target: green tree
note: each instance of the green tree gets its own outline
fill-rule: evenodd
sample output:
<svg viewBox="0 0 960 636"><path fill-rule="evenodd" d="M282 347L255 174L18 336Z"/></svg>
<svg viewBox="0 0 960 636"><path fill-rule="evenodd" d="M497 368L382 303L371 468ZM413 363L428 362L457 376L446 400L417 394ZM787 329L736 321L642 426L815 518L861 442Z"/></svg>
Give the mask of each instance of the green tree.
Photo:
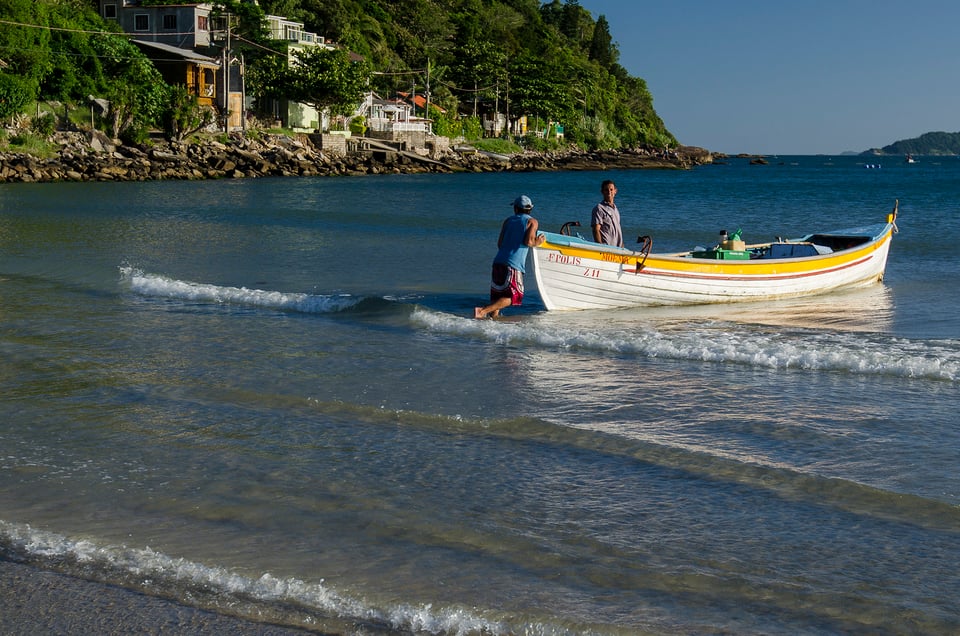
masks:
<svg viewBox="0 0 960 636"><path fill-rule="evenodd" d="M165 130L168 137L175 141L180 141L188 136L205 128L214 121L214 114L212 110L201 105L196 95L191 94L184 86L177 85L170 88L165 116Z"/></svg>
<svg viewBox="0 0 960 636"><path fill-rule="evenodd" d="M92 43L103 66L108 80L100 95L110 101L110 120L112 136L135 141L139 141L151 127L160 126L163 114L169 103L169 88L157 70L138 48L123 37L112 35L102 35L93 39Z"/></svg>
<svg viewBox="0 0 960 636"><path fill-rule="evenodd" d="M277 51L272 54L265 55L255 62L249 65L246 72L247 87L250 93L266 99L282 99L286 97L287 73L288 64L284 46L284 51Z"/></svg>
<svg viewBox="0 0 960 636"><path fill-rule="evenodd" d="M472 116L477 117L479 101L482 97L494 95L499 89L500 82L506 79L506 55L497 45L491 42L478 41L469 43L460 48L460 53L456 62L452 68L453 79L462 87L470 87L473 103Z"/></svg>
<svg viewBox="0 0 960 636"><path fill-rule="evenodd" d="M265 14L258 3L239 0L213 0L214 9L212 15L221 19L229 20L231 34L258 43L264 42L267 38L267 32ZM236 43L231 42L231 47Z"/></svg>
<svg viewBox="0 0 960 636"><path fill-rule="evenodd" d="M589 51L589 59L595 61L601 66L608 69L616 63L619 56L619 53L610 33L608 23L604 15L600 15L595 25Z"/></svg>
<svg viewBox="0 0 960 636"><path fill-rule="evenodd" d="M547 23L555 26L564 37L571 43L579 47L585 42L589 42L593 26L593 21L588 11L579 5L578 0L567 0L562 4L557 0L553 0L552 2L543 6L540 11L543 18Z"/></svg>
<svg viewBox="0 0 960 636"><path fill-rule="evenodd" d="M25 79L38 85L43 77L49 72L52 66L50 45L51 33L48 28L48 12L52 8L48 3L31 0L1 0L0 5L0 16L4 17L4 22L0 23L0 43L2 43L2 58L7 65L7 72Z"/></svg>
<svg viewBox="0 0 960 636"><path fill-rule="evenodd" d="M35 99L36 89L28 80L15 75L0 73L0 118L6 119L20 113Z"/></svg>
<svg viewBox="0 0 960 636"><path fill-rule="evenodd" d="M566 84L569 77L568 70L548 61L529 56L525 56L512 62L510 66L510 108L512 113L525 113L549 119L557 118L569 111L569 95Z"/></svg>
<svg viewBox="0 0 960 636"><path fill-rule="evenodd" d="M328 108L335 114L347 114L360 102L369 84L371 74L368 63L352 60L348 52L340 49L330 50L320 47L310 47L293 52L295 61L290 64L286 76L286 96L290 99L308 104L318 111L322 111Z"/></svg>

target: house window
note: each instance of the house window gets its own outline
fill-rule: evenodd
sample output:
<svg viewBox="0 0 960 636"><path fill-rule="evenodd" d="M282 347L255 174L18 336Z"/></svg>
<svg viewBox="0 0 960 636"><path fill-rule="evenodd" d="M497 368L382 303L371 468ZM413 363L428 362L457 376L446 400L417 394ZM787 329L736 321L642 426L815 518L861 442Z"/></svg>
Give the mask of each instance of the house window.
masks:
<svg viewBox="0 0 960 636"><path fill-rule="evenodd" d="M197 16L197 31L208 31L208 16Z"/></svg>
<svg viewBox="0 0 960 636"><path fill-rule="evenodd" d="M170 15L163 15L163 29L168 30L177 30L177 16L174 14Z"/></svg>
<svg viewBox="0 0 960 636"><path fill-rule="evenodd" d="M134 27L135 31L149 31L149 14L136 14L134 17Z"/></svg>
<svg viewBox="0 0 960 636"><path fill-rule="evenodd" d="M209 69L204 69L203 74L204 96L211 97L215 96L215 76L213 70Z"/></svg>
<svg viewBox="0 0 960 636"><path fill-rule="evenodd" d="M117 19L117 8L116 4L104 4L103 7L103 17L106 19Z"/></svg>

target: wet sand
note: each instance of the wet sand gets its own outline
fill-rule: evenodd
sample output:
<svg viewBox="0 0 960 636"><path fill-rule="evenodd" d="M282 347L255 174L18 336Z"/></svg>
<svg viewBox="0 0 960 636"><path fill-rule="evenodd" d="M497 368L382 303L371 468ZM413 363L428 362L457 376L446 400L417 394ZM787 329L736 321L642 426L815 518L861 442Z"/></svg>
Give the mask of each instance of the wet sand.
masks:
<svg viewBox="0 0 960 636"><path fill-rule="evenodd" d="M148 634L228 634L246 636L301 636L312 632L251 622L190 607L118 587L67 576L0 559L0 634L20 635L47 634L91 635Z"/></svg>

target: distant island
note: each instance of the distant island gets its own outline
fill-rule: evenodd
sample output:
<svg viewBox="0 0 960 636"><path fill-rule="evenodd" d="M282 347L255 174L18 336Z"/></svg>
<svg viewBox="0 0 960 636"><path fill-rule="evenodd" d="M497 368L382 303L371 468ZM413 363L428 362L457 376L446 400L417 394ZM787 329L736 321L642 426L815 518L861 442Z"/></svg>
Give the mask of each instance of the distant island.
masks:
<svg viewBox="0 0 960 636"><path fill-rule="evenodd" d="M899 141L881 148L873 148L858 154L865 156L912 155L930 155L939 156L960 154L960 132L953 133L941 132L928 132L916 138Z"/></svg>

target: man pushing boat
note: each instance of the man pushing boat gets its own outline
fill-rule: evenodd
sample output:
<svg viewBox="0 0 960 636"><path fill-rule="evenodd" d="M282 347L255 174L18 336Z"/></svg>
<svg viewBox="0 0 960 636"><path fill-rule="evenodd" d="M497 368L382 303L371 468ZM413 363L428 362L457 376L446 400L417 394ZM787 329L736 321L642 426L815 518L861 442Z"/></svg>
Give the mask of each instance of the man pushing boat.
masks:
<svg viewBox="0 0 960 636"><path fill-rule="evenodd" d="M523 276L529 248L541 245L545 240L543 235L537 235L538 221L531 216L533 204L530 198L522 194L513 201L514 214L506 219L502 224L497 244L499 249L493 261L490 294L490 304L484 307L476 307L474 317L480 319L490 316L496 318L504 307L521 305L524 294Z"/></svg>

